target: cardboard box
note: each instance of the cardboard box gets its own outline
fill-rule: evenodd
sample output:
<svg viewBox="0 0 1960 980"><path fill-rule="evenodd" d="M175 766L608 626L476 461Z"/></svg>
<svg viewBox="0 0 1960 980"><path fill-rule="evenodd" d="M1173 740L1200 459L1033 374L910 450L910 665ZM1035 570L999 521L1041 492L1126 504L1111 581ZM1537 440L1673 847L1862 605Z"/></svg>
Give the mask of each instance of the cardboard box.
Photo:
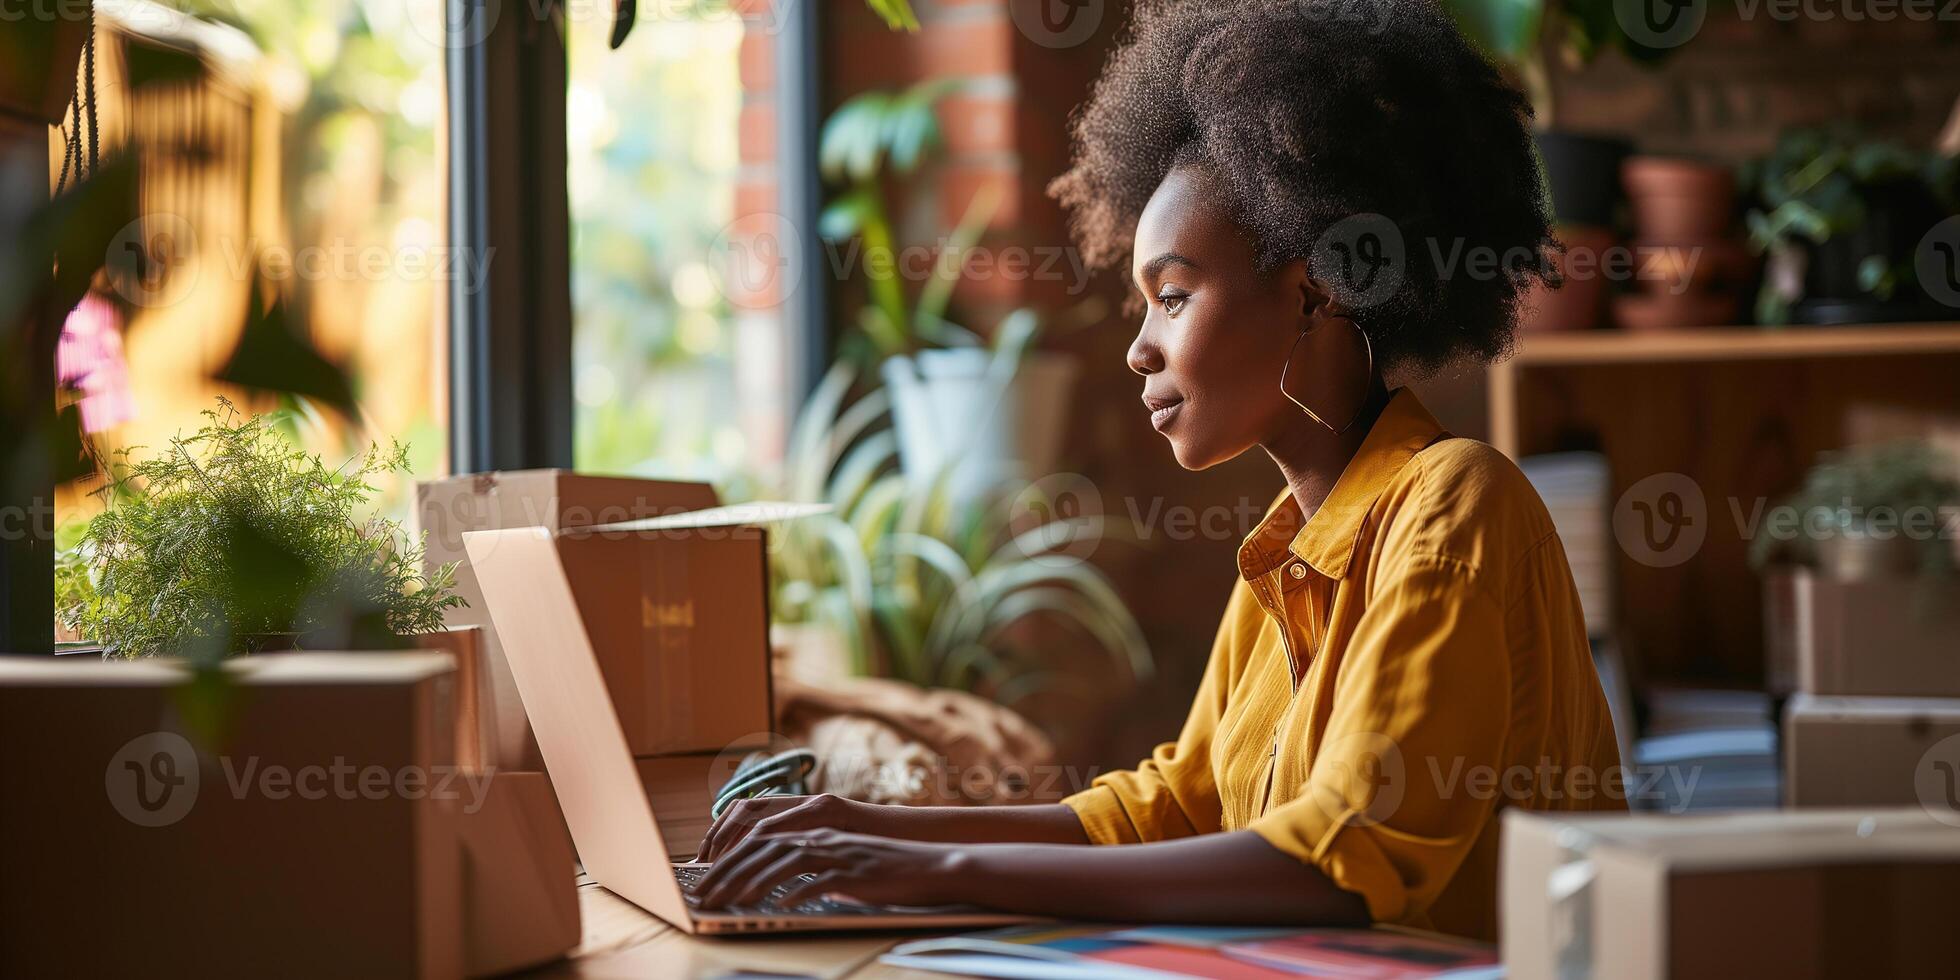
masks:
<svg viewBox="0 0 1960 980"><path fill-rule="evenodd" d="M453 561L459 563L455 589L469 604L444 615L448 626L480 626L484 632L484 672L478 683L479 726L484 764L504 770L542 770L543 764L490 617L465 552L462 537L467 531L536 526L555 532L569 528L614 523L712 507L718 502L713 489L705 484L587 476L560 470L529 470L459 476L417 484L417 520L425 539L425 567L432 569Z"/></svg>
<svg viewBox="0 0 1960 980"><path fill-rule="evenodd" d="M448 656L422 653L308 654L247 657L227 664L229 737L216 749L189 738L180 713L193 704L186 668L169 661L114 662L76 658L0 658L0 743L9 749L0 806L0 976L332 976L455 977L463 971L461 869L456 822L474 787L449 769L454 741L447 712L453 675Z"/></svg>
<svg viewBox="0 0 1960 980"><path fill-rule="evenodd" d="M595 655L633 757L718 751L765 741L772 726L766 532L745 519L754 512L744 508L717 508L629 524L542 531L548 535L575 601L580 623ZM535 616L536 609L487 609L507 633L514 617ZM494 548L495 536L472 533L466 539L484 538Z"/></svg>
<svg viewBox="0 0 1960 980"><path fill-rule="evenodd" d="M1864 976L1948 977L1960 959L1960 931L1953 928L1954 895L1960 892L1960 831L1917 808L1902 810L1780 812L1755 811L1710 816L1568 815L1509 810L1504 817L1501 925L1505 968L1513 980L1589 975L1599 980L1688 980L1745 976L1792 978Z"/></svg>
<svg viewBox="0 0 1960 980"><path fill-rule="evenodd" d="M1886 695L1960 698L1960 582L1931 582L1919 579L1886 579L1866 581L1839 581L1798 569L1791 584L1796 626L1796 647L1801 690L1820 695Z"/></svg>
<svg viewBox="0 0 1960 980"><path fill-rule="evenodd" d="M1786 704L1783 723L1784 782L1786 803L1791 806L1947 806L1946 795L1960 789L1940 782L1960 778L1960 770L1950 773L1942 767L1960 765L1960 699L1918 698L1836 697L1797 694ZM1951 806L1960 810L1960 795Z"/></svg>
<svg viewBox="0 0 1960 980"><path fill-rule="evenodd" d="M485 669L484 628L471 626L450 628L414 637L417 647L426 650L446 653L453 658L456 674L452 687L454 694L451 712L455 736L454 761L459 767L471 770L482 769L485 763L485 735L481 710L482 683Z"/></svg>
<svg viewBox="0 0 1960 980"><path fill-rule="evenodd" d="M473 977L492 976L543 964L560 958L582 941L582 928L573 847L547 776L536 772L501 772L491 775L480 809L464 814L461 823L465 901L464 935L466 975Z"/></svg>

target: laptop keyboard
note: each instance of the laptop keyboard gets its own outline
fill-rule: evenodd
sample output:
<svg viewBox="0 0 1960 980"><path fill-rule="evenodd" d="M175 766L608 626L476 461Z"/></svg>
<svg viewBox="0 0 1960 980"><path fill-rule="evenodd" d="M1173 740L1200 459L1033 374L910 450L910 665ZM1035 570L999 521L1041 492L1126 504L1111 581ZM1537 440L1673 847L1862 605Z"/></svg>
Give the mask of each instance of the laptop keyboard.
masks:
<svg viewBox="0 0 1960 980"><path fill-rule="evenodd" d="M814 875L806 874L779 885L759 904L747 906L731 906L720 911L736 915L845 915L890 914L892 909L820 898L807 899L792 907L779 904L793 888L815 879ZM700 880L707 871L707 867L677 866L673 869L689 907L698 909L700 900L696 892Z"/></svg>

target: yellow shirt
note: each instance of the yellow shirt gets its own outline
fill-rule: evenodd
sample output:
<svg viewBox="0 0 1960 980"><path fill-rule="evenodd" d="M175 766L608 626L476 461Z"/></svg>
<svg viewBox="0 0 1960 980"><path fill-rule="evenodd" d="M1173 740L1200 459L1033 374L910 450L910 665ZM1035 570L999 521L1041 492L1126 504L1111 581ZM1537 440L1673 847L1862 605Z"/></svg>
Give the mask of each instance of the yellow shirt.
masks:
<svg viewBox="0 0 1960 980"><path fill-rule="evenodd" d="M1611 719L1592 664L1580 606L1561 544L1539 496L1512 462L1484 443L1448 436L1411 392L1401 388L1391 399L1320 509L1308 521L1286 491L1238 551L1239 571L1201 685L1181 734L1133 770L1106 774L1067 801L1095 843L1135 843L1247 828L1364 898L1374 919L1486 939L1496 937L1499 810L1510 805L1542 810L1623 809L1626 790Z"/></svg>

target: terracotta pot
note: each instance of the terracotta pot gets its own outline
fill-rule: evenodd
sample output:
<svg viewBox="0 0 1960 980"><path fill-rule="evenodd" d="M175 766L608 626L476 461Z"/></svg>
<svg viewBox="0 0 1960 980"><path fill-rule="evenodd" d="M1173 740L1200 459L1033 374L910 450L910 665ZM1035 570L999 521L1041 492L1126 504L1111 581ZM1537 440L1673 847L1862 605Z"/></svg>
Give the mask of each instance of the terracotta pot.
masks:
<svg viewBox="0 0 1960 980"><path fill-rule="evenodd" d="M1520 330L1539 332L1597 329L1603 321L1607 279L1598 273L1598 256L1617 242L1611 231L1599 228L1576 226L1560 226L1554 234L1567 246L1567 254L1556 257L1555 264L1563 274L1569 269L1571 253L1582 251L1591 252L1591 260L1585 264L1587 274L1577 277L1567 275L1562 286L1556 290L1535 284L1521 299Z"/></svg>
<svg viewBox="0 0 1960 980"><path fill-rule="evenodd" d="M1621 171L1638 236L1644 240L1683 242L1728 239L1734 227L1735 184L1733 175L1726 167L1678 158L1635 156L1624 162Z"/></svg>
<svg viewBox="0 0 1960 980"><path fill-rule="evenodd" d="M1642 241L1631 247L1636 262L1634 286L1642 292L1740 293L1754 282L1759 259L1737 238L1673 243Z"/></svg>

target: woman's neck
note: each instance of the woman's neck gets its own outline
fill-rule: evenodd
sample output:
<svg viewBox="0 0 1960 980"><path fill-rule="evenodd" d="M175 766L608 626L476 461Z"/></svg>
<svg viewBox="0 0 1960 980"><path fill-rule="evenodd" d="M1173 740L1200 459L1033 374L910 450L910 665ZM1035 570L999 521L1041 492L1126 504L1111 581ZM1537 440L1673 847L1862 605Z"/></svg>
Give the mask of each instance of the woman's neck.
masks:
<svg viewBox="0 0 1960 980"><path fill-rule="evenodd" d="M1389 400L1389 391L1378 377L1371 385L1368 396L1355 420L1342 433L1336 433L1301 413L1261 446L1280 469L1305 520L1310 519L1329 495Z"/></svg>

